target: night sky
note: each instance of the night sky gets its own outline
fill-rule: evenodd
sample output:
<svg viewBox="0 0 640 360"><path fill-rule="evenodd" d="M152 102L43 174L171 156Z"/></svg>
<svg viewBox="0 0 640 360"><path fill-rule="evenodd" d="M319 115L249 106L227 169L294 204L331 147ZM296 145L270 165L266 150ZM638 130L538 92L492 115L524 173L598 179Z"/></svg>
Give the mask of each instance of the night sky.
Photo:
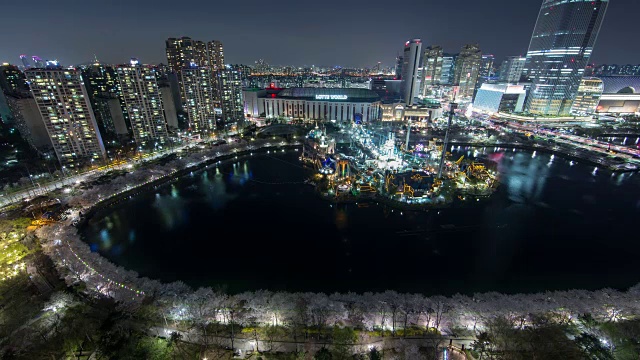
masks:
<svg viewBox="0 0 640 360"><path fill-rule="evenodd" d="M484 53L494 54L498 59L511 55L525 55L542 0L365 0L325 0L321 1L299 0L193 0L189 1L147 0L58 0L5 0L0 6L0 62L19 63L19 54L37 55L44 59L57 59L66 65L90 62L95 54L104 63L122 63L135 56L145 63L166 63L164 40L169 37L189 36L199 40L221 40L224 44L227 63L252 64L261 57L271 64L312 65L372 66L379 61L390 66L408 38L421 37L425 44L440 44L450 53L458 52L462 44L478 42ZM593 63L640 64L640 48L637 44L640 28L636 24L640 8L640 0L612 0L592 58Z"/></svg>

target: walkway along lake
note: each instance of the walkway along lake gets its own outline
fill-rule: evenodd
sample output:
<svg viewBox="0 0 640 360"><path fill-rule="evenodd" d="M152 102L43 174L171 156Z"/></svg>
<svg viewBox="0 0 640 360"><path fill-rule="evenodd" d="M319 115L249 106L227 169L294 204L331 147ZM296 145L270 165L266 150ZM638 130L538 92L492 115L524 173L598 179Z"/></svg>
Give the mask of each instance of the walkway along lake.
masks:
<svg viewBox="0 0 640 360"><path fill-rule="evenodd" d="M449 209L417 212L399 210L380 205L330 204L319 197L312 187L303 183L309 172L298 160L299 152L294 151L246 156L198 171L146 193L98 211L82 230L86 243L110 260L142 275L168 282L181 280L192 286L222 287L231 292L260 289L325 292L359 292L392 290L444 295L492 291L509 293L569 289L626 288L640 282L640 269L635 265L640 246L634 224L640 217L640 178L637 173L615 174L549 155L510 150L490 157L498 160L501 185L489 200L477 203L457 203ZM455 149L452 154L469 157L489 155L493 149Z"/></svg>

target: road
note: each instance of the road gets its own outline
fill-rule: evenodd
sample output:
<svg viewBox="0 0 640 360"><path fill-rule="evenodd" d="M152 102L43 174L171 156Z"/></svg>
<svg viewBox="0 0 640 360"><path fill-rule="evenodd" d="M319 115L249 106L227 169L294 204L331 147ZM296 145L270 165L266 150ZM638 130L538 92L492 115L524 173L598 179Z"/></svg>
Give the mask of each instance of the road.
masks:
<svg viewBox="0 0 640 360"><path fill-rule="evenodd" d="M601 163L612 155L612 151L623 162L640 169L640 150L621 145L618 145L574 135L539 127L537 124L523 123L509 121L503 125L498 125L490 121L488 115L475 113L471 116L477 121L488 127L500 130L505 130L515 132L521 134L534 134L555 144L554 150L558 151L561 150L569 155L578 156L580 151L584 151L592 153L597 156L592 161Z"/></svg>

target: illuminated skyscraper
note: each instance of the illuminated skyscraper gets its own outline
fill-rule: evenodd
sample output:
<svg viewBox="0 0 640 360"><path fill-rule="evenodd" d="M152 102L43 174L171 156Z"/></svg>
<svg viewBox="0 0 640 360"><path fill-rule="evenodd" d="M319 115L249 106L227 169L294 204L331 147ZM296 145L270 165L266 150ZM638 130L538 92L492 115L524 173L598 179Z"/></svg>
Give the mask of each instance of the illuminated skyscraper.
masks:
<svg viewBox="0 0 640 360"><path fill-rule="evenodd" d="M151 148L164 142L168 138L167 125L164 115L162 103L154 69L147 66L140 65L137 59L132 59L129 65L119 65L116 69L120 91L136 144L140 147L144 147Z"/></svg>
<svg viewBox="0 0 640 360"><path fill-rule="evenodd" d="M50 139L60 163L67 166L75 166L89 159L99 160L105 158L105 150L80 72L74 69L31 69L24 72L30 84L32 93L44 122Z"/></svg>
<svg viewBox="0 0 640 360"><path fill-rule="evenodd" d="M459 96L468 97L473 96L482 65L482 56L480 48L477 44L464 45L456 60L454 75L454 85L459 85Z"/></svg>
<svg viewBox="0 0 640 360"><path fill-rule="evenodd" d="M544 0L531 39L524 71L532 81L532 88L527 103L526 109L533 114L556 115L568 115L577 92L586 66L591 55L608 6L609 0Z"/></svg>
<svg viewBox="0 0 640 360"><path fill-rule="evenodd" d="M413 105L414 98L418 95L418 69L420 61L422 45L420 39L413 39L406 42L404 47L402 71L402 84L401 91L404 101L408 105Z"/></svg>
<svg viewBox="0 0 640 360"><path fill-rule="evenodd" d="M214 86L211 69L207 67L193 67L182 69L181 74L181 82L183 85L184 92L183 96L186 100L184 106L188 116L189 127L192 131L199 132L215 129L216 122L215 109L215 98L216 90Z"/></svg>

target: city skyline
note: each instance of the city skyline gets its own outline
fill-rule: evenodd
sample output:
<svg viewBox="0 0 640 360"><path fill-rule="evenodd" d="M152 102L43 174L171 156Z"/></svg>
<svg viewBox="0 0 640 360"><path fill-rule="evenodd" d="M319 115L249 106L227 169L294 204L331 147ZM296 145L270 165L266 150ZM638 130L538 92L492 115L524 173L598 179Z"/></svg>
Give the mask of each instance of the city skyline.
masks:
<svg viewBox="0 0 640 360"><path fill-rule="evenodd" d="M77 1L63 1L62 5L72 6L77 11L69 12L66 6L51 8L50 4L39 1L31 2L28 6L39 6L51 10L33 14L28 27L17 17L4 20L3 25L8 28L21 28L20 32L6 31L0 33L0 62L19 64L20 54L37 55L44 59L58 59L62 64L73 65L90 62L96 57L104 63L125 63L130 57L138 57L142 63L167 63L163 42L170 37L188 36L206 41L219 40L224 44L228 63L252 64L258 59L264 59L268 64L321 66L372 67L379 61L388 67L393 64L396 55L402 51L400 44L411 38L422 38L425 45L441 45L445 52L457 52L465 44L477 42L486 53L494 54L497 59L525 54L541 1L530 1L525 4L504 0L493 0L491 6L466 0L425 5L415 1L402 8L415 8L393 26L376 26L372 19L380 19L381 24L388 23L389 7L381 1L341 4L341 12L330 1L310 10L287 0L274 9L251 3L239 12L230 4L209 4L196 1L190 7L200 7L202 11L185 15L165 10L171 7L145 1L138 2L139 9L150 4L148 11L155 16L141 18L119 3L97 9L92 6L77 7ZM633 16L640 8L640 3L629 0L615 0L609 7L608 18L615 19L604 24L591 63L635 63L640 56L640 49L620 46L617 40L623 33L630 37L639 31L633 27ZM56 25L57 35L65 41L54 41L42 35L50 31L50 14L63 21ZM2 6L10 13L27 11L26 3L13 3ZM218 21L211 22L211 11L216 11ZM332 19L322 23L312 19ZM464 7L466 12L451 11Z"/></svg>

